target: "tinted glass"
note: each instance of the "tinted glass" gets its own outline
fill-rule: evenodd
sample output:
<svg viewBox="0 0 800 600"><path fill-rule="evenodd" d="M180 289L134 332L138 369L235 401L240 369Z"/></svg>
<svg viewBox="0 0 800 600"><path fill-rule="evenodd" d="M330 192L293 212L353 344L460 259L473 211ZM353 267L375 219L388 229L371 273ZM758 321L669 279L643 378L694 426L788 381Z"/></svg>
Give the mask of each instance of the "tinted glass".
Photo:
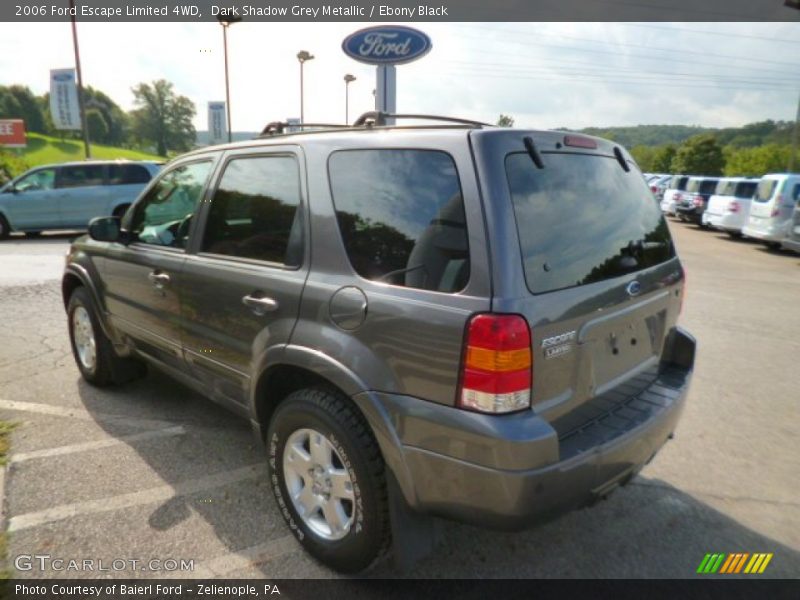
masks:
<svg viewBox="0 0 800 600"><path fill-rule="evenodd" d="M757 186L757 182L753 181L751 182L740 182L736 185L735 196L741 198L752 198L756 191Z"/></svg>
<svg viewBox="0 0 800 600"><path fill-rule="evenodd" d="M189 225L197 204L202 195L203 188L211 167L210 161L181 166L167 172L148 192L141 202L137 203L133 214L131 231L139 242L163 246L184 247L188 240Z"/></svg>
<svg viewBox="0 0 800 600"><path fill-rule="evenodd" d="M800 184L796 184L791 195L791 199L794 201L800 200Z"/></svg>
<svg viewBox="0 0 800 600"><path fill-rule="evenodd" d="M144 167L140 165L118 164L113 164L109 166L109 184L114 185L141 184L149 182L151 178L149 171Z"/></svg>
<svg viewBox="0 0 800 600"><path fill-rule="evenodd" d="M54 188L55 176L55 169L41 169L19 180L14 186L17 191L35 191L50 190Z"/></svg>
<svg viewBox="0 0 800 600"><path fill-rule="evenodd" d="M700 184L699 189L699 194L711 194L715 193L716 187L717 189L718 180L712 179L707 180L703 180Z"/></svg>
<svg viewBox="0 0 800 600"><path fill-rule="evenodd" d="M364 278L409 287L446 292L456 292L466 287L470 267L465 213L457 171L452 158L443 152L416 150L360 150L333 153L329 161L329 172L338 224L350 262L357 273Z"/></svg>
<svg viewBox="0 0 800 600"><path fill-rule="evenodd" d="M62 167L60 171L58 187L61 188L86 187L103 185L105 180L105 165L81 165L79 166L72 166Z"/></svg>
<svg viewBox="0 0 800 600"><path fill-rule="evenodd" d="M770 200L777 186L778 181L773 179L763 179L758 184L756 194L754 199L759 202L766 202Z"/></svg>
<svg viewBox="0 0 800 600"><path fill-rule="evenodd" d="M734 195L736 189L737 183L734 181L720 181L717 185L714 193L718 195L730 196Z"/></svg>
<svg viewBox="0 0 800 600"><path fill-rule="evenodd" d="M302 223L298 208L300 204L299 169L295 158L287 156L236 158L226 166L210 208L202 248L204 252L296 265L300 265L302 249Z"/></svg>
<svg viewBox="0 0 800 600"><path fill-rule="evenodd" d="M689 177L685 176L683 176L678 178L678 180L676 188L680 191L684 191L689 180Z"/></svg>
<svg viewBox="0 0 800 600"><path fill-rule="evenodd" d="M531 293L540 293L604 280L640 270L664 262L675 255L667 225L645 183L631 171L626 173L614 158L577 154L543 154L545 169L537 169L526 152L507 155L506 168L520 242L526 282Z"/></svg>

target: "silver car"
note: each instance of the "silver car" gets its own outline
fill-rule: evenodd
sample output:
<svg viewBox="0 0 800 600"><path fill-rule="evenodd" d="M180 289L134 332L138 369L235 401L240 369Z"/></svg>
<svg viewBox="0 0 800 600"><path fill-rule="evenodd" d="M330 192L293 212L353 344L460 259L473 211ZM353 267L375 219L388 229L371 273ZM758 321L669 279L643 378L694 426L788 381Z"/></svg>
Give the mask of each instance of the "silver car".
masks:
<svg viewBox="0 0 800 600"><path fill-rule="evenodd" d="M92 218L99 216L117 215L121 216L158 171L161 163L146 161L84 161L42 166L30 170L0 188L0 239L6 239L12 231L21 231L32 237L44 230L85 229Z"/></svg>

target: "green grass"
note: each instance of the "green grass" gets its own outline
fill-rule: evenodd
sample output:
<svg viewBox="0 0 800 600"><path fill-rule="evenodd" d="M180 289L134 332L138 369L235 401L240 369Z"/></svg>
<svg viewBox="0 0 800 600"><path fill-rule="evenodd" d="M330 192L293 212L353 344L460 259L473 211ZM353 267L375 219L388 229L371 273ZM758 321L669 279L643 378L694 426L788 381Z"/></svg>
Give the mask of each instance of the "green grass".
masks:
<svg viewBox="0 0 800 600"><path fill-rule="evenodd" d="M27 147L21 150L20 157L31 167L46 164L81 160L85 159L83 142L79 140L66 140L34 133L28 133L27 138ZM134 150L91 144L91 150L92 158L103 159L156 160L165 161L162 157Z"/></svg>

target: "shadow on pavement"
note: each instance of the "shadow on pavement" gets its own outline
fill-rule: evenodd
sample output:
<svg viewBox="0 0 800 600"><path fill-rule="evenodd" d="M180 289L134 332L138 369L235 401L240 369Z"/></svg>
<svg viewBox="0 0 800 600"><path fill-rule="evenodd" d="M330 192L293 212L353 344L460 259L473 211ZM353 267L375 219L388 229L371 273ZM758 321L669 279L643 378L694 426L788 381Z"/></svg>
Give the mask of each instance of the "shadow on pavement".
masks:
<svg viewBox="0 0 800 600"><path fill-rule="evenodd" d="M771 552L775 555L763 577L797 577L800 570L800 553L746 527L693 496L660 480L641 476L592 508L573 512L531 530L512 534L495 532L441 520L439 545L432 555L420 561L409 574L397 571L389 560L370 570L367 577L494 578L560 577L565 578L691 578L706 553ZM99 390L79 381L78 388L85 407L111 436L130 435L133 425L124 418L107 420L109 414L141 419L157 419L185 426L187 433L175 452L164 452L163 446L135 443L130 446L166 482L174 486L185 480L256 464L265 469L260 480L202 494L179 495L153 508L147 523L131 523L125 526L165 531L178 525L193 513L199 514L214 530L215 536L233 552L288 535L265 480L266 470L263 450L255 441L246 422L152 369L146 378L114 390ZM308 559L293 563L291 577L335 575L321 567L312 569ZM275 560L257 567L265 577L275 577ZM742 500L752 503L752 511L762 510L764 502ZM208 496L218 497L220 501L208 502Z"/></svg>

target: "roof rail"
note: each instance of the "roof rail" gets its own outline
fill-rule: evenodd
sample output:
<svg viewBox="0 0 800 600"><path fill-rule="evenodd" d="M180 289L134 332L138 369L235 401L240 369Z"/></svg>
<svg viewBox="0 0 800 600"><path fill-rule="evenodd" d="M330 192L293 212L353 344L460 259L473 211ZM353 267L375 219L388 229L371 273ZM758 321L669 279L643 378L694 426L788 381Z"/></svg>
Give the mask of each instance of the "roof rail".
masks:
<svg viewBox="0 0 800 600"><path fill-rule="evenodd" d="M444 116L420 114L394 114L377 111L370 111L361 115L353 124L354 127L368 126L372 125L377 126L381 126L386 125L388 119L412 119L427 120L463 124L478 127L491 127L492 125L484 122Z"/></svg>
<svg viewBox="0 0 800 600"><path fill-rule="evenodd" d="M289 123L285 121L274 121L267 124L262 131L260 136L271 136L285 133L287 128L292 127L301 130L305 128L314 128L337 129L347 128L351 126L343 124L317 123Z"/></svg>

